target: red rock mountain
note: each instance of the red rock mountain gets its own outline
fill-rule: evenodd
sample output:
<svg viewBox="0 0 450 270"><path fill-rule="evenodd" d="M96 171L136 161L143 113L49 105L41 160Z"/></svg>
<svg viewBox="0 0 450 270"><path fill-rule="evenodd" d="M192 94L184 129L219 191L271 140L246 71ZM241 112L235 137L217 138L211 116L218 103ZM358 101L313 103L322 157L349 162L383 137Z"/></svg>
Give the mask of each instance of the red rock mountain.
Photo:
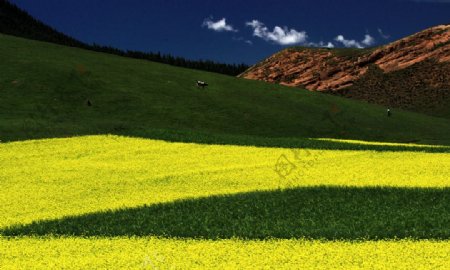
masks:
<svg viewBox="0 0 450 270"><path fill-rule="evenodd" d="M375 48L363 49L338 49L294 47L286 49L253 66L239 76L245 78L259 80L304 88L313 91L319 91L352 98L360 99L387 106L419 111L436 115L450 117L450 25L440 25L420 32L387 45Z"/></svg>

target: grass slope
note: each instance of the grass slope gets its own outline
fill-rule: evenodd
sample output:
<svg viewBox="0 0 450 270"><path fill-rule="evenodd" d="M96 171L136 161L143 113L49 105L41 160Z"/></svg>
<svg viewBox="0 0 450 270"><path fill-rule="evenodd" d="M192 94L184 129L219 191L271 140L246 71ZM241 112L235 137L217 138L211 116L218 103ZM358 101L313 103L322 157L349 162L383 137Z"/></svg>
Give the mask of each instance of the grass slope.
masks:
<svg viewBox="0 0 450 270"><path fill-rule="evenodd" d="M449 144L450 121L402 111L394 111L391 118L386 117L384 108L355 101L296 89L160 64L136 60L8 36L0 34L0 94L2 98L0 105L0 139L4 141L38 138L111 133L154 138L158 132L166 135L174 131L190 133L245 135L265 137L325 137L387 141L417 141ZM193 86L198 79L207 81L211 86L203 90ZM88 100L92 102L93 106L86 106ZM192 135L193 140L199 136Z"/></svg>
<svg viewBox="0 0 450 270"><path fill-rule="evenodd" d="M47 221L36 221L31 224L16 226L0 231L3 236L77 236L86 237L143 236L176 237L201 239L220 239L233 238L262 240L271 238L284 239L298 238L336 240L369 240L409 238L414 239L432 239L445 240L450 239L450 230L447 226L450 222L450 189L361 188L320 187L300 188L277 191L254 192L241 194L214 196L177 201L170 203L101 212Z"/></svg>

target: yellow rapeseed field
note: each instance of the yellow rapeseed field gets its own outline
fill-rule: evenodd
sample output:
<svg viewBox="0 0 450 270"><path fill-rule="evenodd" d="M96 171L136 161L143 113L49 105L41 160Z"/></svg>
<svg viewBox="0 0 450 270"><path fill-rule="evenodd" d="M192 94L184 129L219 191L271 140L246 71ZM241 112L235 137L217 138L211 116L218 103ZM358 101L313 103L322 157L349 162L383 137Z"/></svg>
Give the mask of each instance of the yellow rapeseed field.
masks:
<svg viewBox="0 0 450 270"><path fill-rule="evenodd" d="M245 241L236 239L214 241L210 240L196 240L162 239L149 237L139 238L106 238L100 239L84 238L26 238L0 240L0 263L1 269L110 269L406 269L448 269L448 260L450 249L450 242L420 241L413 241L403 240L397 241L333 242L294 240Z"/></svg>
<svg viewBox="0 0 450 270"><path fill-rule="evenodd" d="M156 140L111 136L87 136L71 138L36 140L0 144L0 228L89 213L170 202L181 199L207 197L212 195L313 186L360 187L374 186L416 188L446 188L450 186L450 154L409 151L340 150L297 149L177 143ZM3 236L0 240L0 269L48 269L52 268L95 269L127 268L134 269L167 269L208 268L231 269L237 268L340 269L449 269L450 243L447 239L437 240L422 240L406 239L373 241L286 239L223 239L219 240L166 238L150 236L138 237L58 237L29 235L15 238Z"/></svg>

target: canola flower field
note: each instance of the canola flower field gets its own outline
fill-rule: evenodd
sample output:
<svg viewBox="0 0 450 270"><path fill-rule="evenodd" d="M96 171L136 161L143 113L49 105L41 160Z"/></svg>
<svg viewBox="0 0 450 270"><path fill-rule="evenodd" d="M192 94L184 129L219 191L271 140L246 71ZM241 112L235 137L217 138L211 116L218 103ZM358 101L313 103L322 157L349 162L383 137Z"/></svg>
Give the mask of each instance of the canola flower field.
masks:
<svg viewBox="0 0 450 270"><path fill-rule="evenodd" d="M1 240L1 256L2 269L406 269L448 269L448 259L450 244L446 242L428 241L410 241L406 240L392 241L377 241L355 242L341 241L271 240L262 241L230 239L214 241L208 240L159 239L154 237L136 238L31 238Z"/></svg>
<svg viewBox="0 0 450 270"><path fill-rule="evenodd" d="M156 269L253 268L393 269L448 269L450 252L450 151L448 147L393 144L349 141L347 149L287 148L179 143L156 140L104 135L0 143L0 269L45 269L54 268L77 269ZM316 140L318 145L327 139Z"/></svg>

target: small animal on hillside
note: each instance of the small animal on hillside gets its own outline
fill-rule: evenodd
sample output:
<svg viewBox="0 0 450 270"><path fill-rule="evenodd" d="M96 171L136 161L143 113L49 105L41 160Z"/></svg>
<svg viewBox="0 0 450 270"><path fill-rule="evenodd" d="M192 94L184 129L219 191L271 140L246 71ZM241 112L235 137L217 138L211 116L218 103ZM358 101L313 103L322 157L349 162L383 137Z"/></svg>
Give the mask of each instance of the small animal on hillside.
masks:
<svg viewBox="0 0 450 270"><path fill-rule="evenodd" d="M92 107L92 104L90 100L87 100L86 105L90 107L91 105Z"/></svg>
<svg viewBox="0 0 450 270"><path fill-rule="evenodd" d="M387 116L390 117L391 116L391 112L390 108L387 108Z"/></svg>
<svg viewBox="0 0 450 270"><path fill-rule="evenodd" d="M196 85L198 86L196 87L201 87L202 89L207 86L209 85L206 83L207 82L197 80Z"/></svg>

